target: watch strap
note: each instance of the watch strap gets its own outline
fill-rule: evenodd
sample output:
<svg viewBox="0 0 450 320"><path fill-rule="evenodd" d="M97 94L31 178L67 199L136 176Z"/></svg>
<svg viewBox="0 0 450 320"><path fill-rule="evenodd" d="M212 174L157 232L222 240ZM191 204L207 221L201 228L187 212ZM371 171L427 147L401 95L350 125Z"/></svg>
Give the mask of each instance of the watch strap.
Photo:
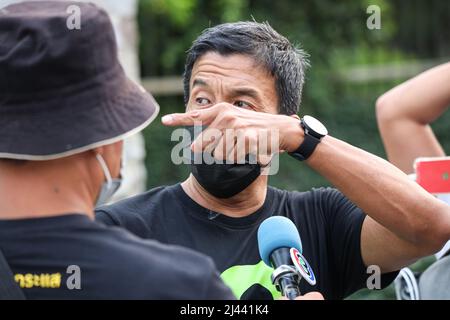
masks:
<svg viewBox="0 0 450 320"><path fill-rule="evenodd" d="M314 151L317 146L320 142L320 139L313 136L305 133L303 142L301 144L294 152L288 154L292 156L298 160L303 161L309 158L310 156Z"/></svg>

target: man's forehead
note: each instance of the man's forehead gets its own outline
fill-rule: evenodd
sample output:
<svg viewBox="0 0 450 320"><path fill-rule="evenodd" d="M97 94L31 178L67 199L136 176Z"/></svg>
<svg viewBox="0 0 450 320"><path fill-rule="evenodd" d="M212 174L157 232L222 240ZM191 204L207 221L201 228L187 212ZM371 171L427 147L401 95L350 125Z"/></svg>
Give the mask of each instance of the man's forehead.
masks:
<svg viewBox="0 0 450 320"><path fill-rule="evenodd" d="M190 81L191 87L195 84L203 85L208 84L218 78L227 81L232 82L237 85L262 84L266 82L271 85L274 85L273 78L262 65L258 64L253 58L247 55L239 54L222 55L215 52L208 52L199 58L194 65Z"/></svg>
<svg viewBox="0 0 450 320"><path fill-rule="evenodd" d="M235 69L239 67L245 67L252 68L258 65L254 57L244 54L235 53L223 55L215 51L211 51L204 54L198 58L194 65L194 68L204 64L208 64L220 66L226 69Z"/></svg>

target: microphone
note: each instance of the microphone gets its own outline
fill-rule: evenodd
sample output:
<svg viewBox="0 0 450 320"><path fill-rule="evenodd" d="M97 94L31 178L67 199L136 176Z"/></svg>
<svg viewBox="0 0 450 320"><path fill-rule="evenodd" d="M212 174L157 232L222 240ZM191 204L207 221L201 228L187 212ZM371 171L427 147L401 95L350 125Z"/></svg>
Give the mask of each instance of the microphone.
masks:
<svg viewBox="0 0 450 320"><path fill-rule="evenodd" d="M258 244L260 256L266 265L275 269L272 275L272 282L280 292L290 300L292 300L301 295L299 287L300 280L304 278L310 285L316 285L316 279L309 264L302 255L302 246L300 236L295 225L290 219L280 216L274 216L267 219L260 224L258 231Z"/></svg>

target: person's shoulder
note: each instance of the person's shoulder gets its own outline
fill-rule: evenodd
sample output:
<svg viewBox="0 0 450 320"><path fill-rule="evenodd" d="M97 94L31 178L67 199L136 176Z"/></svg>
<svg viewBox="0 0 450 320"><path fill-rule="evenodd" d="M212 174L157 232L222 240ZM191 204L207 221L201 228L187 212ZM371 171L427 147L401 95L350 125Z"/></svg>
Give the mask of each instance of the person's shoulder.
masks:
<svg viewBox="0 0 450 320"><path fill-rule="evenodd" d="M96 208L96 212L106 211L107 212L112 212L123 208L134 209L138 209L143 206L148 206L155 203L158 203L158 200L162 197L172 194L173 190L179 185L172 185L170 186L161 186L153 188L147 191L134 196L123 199L112 204L106 205Z"/></svg>
<svg viewBox="0 0 450 320"><path fill-rule="evenodd" d="M186 248L170 245L166 245L153 240L143 240L120 228L114 227L103 227L104 234L102 237L104 241L97 250L99 257L104 259L108 267L103 269L103 276L114 278L118 288L126 291L121 295L138 299L205 299L209 289L208 285L216 271L214 263L209 257ZM121 279L116 279L119 274Z"/></svg>
<svg viewBox="0 0 450 320"><path fill-rule="evenodd" d="M338 189L330 187L319 187L304 191L293 191L281 190L274 188L270 188L280 200L281 205L283 203L289 207L293 208L297 211L302 212L309 216L317 216L318 212L325 216L331 214L333 215L338 212L345 209L350 211L355 208L354 204L340 191Z"/></svg>
<svg viewBox="0 0 450 320"><path fill-rule="evenodd" d="M343 194L339 189L331 187L320 187L318 188L313 188L305 194L307 194L306 199L311 203L322 208L326 212L336 213L336 212L344 210L351 211L357 209L354 203Z"/></svg>
<svg viewBox="0 0 450 320"><path fill-rule="evenodd" d="M171 203L169 197L173 196L174 190L179 186L178 185L166 186L159 186L137 195L121 200L109 205L106 205L96 208L95 212L96 216L96 220L108 225L124 225L126 221L122 221L126 217L127 222L130 223L130 221L139 220L139 222L144 222L148 220L147 218L155 212L159 212L159 207L167 203Z"/></svg>
<svg viewBox="0 0 450 320"><path fill-rule="evenodd" d="M343 196L343 194L338 190L334 188L330 187L324 187L312 188L309 190L303 191L291 190L293 191L288 190L284 190L273 187L269 187L270 192L275 196L283 198L288 201L313 201L324 200Z"/></svg>

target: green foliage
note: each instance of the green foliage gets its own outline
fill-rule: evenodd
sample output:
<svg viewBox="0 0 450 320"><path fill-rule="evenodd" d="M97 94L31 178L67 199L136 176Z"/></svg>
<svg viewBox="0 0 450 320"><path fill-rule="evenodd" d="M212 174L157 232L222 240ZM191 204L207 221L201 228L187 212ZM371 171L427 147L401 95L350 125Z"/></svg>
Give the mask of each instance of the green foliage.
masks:
<svg viewBox="0 0 450 320"><path fill-rule="evenodd" d="M323 0L312 1L282 0L278 1L268 0L139 0L139 16L141 69L143 76L181 75L184 67L185 52L204 28L224 22L244 20L268 21L274 28L294 42L301 45L310 55L311 67L308 72L300 114L310 114L318 117L326 124L332 135L380 156L385 157L375 119L374 104L377 97L387 90L406 79L384 82L375 82L356 84L346 82L338 75L354 66L375 65L424 58L448 57L450 52L449 41L450 2L435 0L428 1L372 0L343 1ZM177 143L170 141L171 129L162 126L157 119L145 132L147 153L148 187L175 183L186 178L189 172L186 166L176 166L169 161L171 149ZM329 182L306 166L286 155L281 155L279 174L270 178L271 185L290 190L308 190L313 187L328 186ZM446 113L433 127L444 148L450 151L450 113ZM381 8L382 30L367 30L366 25L366 7L371 4L377 4ZM174 97L158 97L162 115L173 112L184 112L182 96ZM381 291L360 291L350 298L367 299L395 298L391 287Z"/></svg>

